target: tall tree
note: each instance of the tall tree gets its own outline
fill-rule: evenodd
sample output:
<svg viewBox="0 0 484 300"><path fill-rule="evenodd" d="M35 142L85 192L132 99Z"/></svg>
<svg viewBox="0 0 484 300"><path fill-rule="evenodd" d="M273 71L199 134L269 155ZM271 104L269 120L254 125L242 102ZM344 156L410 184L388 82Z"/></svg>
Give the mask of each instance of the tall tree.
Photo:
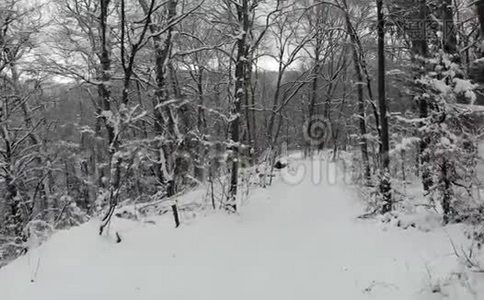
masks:
<svg viewBox="0 0 484 300"><path fill-rule="evenodd" d="M368 141L368 137L365 99L364 98L364 92L363 85L365 81L363 76L362 63L362 52L361 43L355 28L352 24L348 6L346 0L342 0L346 24L346 28L350 39L353 52L352 56L355 73L357 93L358 111L358 119L360 139L360 148L362 160L362 164L363 172L362 172L364 184L369 184L371 179L371 170L369 158Z"/></svg>
<svg viewBox="0 0 484 300"><path fill-rule="evenodd" d="M378 99L379 107L379 112L381 128L381 148L380 146L381 151L380 155L382 166L380 184L380 192L383 196L384 204L382 208L382 214L392 210L392 200L389 171L390 161L390 142L388 120L388 114L385 81L385 23L383 9L383 0L377 0L377 6L378 50L378 87L379 95Z"/></svg>
<svg viewBox="0 0 484 300"><path fill-rule="evenodd" d="M155 171L157 175L159 184L165 187L167 197L172 198L176 193L176 183L175 178L177 148L183 137L182 137L178 123L178 119L177 112L170 101L169 84L169 74L170 56L173 45L173 31L178 22L184 18L177 17L178 0L169 0L165 5L162 16L163 23L157 23L152 21L151 14L154 4L153 0L149 6L145 0L138 0L150 23L151 38L153 39L156 81L156 91L153 99L154 131L158 139L158 162L155 167ZM179 219L176 203L173 203L172 208L177 228L179 225Z"/></svg>
<svg viewBox="0 0 484 300"><path fill-rule="evenodd" d="M256 5L257 7L257 2L251 3L251 0L239 0L233 4L235 7L236 24L235 34L236 38L235 53L235 66L233 98L231 105L230 137L232 145L232 156L230 184L228 204L235 212L237 209L236 199L237 195L240 159L241 143L240 135L241 117L241 105L247 95L246 93L249 82L247 82L250 61L249 60L250 43L249 34L252 24L251 13ZM225 2L229 9L233 3Z"/></svg>

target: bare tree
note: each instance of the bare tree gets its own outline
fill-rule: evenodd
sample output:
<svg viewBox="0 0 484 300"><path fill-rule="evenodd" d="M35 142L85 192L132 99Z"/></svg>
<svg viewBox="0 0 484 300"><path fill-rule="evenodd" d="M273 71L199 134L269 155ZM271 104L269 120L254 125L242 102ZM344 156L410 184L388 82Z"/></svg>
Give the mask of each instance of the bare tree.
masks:
<svg viewBox="0 0 484 300"><path fill-rule="evenodd" d="M390 143L388 119L388 114L386 94L385 67L385 23L383 9L383 0L377 0L378 52L378 84L379 98L378 98L381 129L381 151L380 156L382 160L382 166L380 184L380 191L383 197L384 204L382 208L382 213L386 213L392 210L393 203L392 202L391 187L389 171L390 163Z"/></svg>

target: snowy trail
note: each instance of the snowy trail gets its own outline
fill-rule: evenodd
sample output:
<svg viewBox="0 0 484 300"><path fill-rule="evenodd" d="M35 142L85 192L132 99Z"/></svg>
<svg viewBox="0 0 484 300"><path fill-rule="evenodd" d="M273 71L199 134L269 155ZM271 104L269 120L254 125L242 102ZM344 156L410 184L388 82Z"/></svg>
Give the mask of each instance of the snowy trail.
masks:
<svg viewBox="0 0 484 300"><path fill-rule="evenodd" d="M123 242L117 245L95 234L97 224L93 222L66 232L57 233L49 242L0 271L0 299L5 300L53 300L102 299L106 300L149 299L195 300L200 299L275 299L279 300L292 299L393 299L444 299L441 294L431 294L432 273L445 260L452 256L452 247L443 231L425 233L415 230L405 231L393 228L385 231L373 222L363 221L356 218L362 211L350 188L341 183L331 186L326 178L319 184L313 184L308 174L300 184L289 185L279 180L271 188L254 192L249 203L241 211L239 217L220 214L198 219L194 223L175 230L167 224L168 220L160 221L156 225L140 224L119 220Z"/></svg>

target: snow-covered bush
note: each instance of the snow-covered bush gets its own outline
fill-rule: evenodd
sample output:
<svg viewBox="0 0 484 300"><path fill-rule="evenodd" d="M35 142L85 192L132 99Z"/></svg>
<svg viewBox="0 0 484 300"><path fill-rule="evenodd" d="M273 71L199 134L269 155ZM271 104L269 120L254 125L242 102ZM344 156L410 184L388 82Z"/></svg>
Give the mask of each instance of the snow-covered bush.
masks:
<svg viewBox="0 0 484 300"><path fill-rule="evenodd" d="M415 97L417 102L426 102L428 109L428 116L419 120L419 135L423 144L421 156L421 166L424 186L431 201L437 201L441 206L444 216L444 222L457 221L460 214L467 206L467 200L471 195L471 187L472 181L467 180L473 176L476 160L476 149L471 122L466 122L471 116L472 111L467 104L472 104L476 98L474 93L475 85L468 80L463 80L463 73L458 64L452 62L452 57L444 53L440 53L433 58L426 60L426 65L428 71L415 81L421 92Z"/></svg>

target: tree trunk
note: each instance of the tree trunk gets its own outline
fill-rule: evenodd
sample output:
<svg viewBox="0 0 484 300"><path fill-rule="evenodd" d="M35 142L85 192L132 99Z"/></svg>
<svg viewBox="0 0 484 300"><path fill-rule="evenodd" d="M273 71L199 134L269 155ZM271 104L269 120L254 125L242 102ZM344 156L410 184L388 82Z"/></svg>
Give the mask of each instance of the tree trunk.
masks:
<svg viewBox="0 0 484 300"><path fill-rule="evenodd" d="M442 191L442 202L443 214L444 214L443 218L444 224L448 224L451 219L452 214L451 203L453 193L452 190L452 184L450 179L452 167L450 162L449 162L447 157L442 157L442 161L440 170L441 174L441 180L440 184Z"/></svg>
<svg viewBox="0 0 484 300"><path fill-rule="evenodd" d="M378 98L380 122L381 126L381 151L380 156L382 167L380 177L380 192L383 197L384 204L382 208L382 213L386 213L391 211L393 206L392 202L391 187L389 180L389 174L390 172L389 167L390 163L389 150L390 150L389 143L389 132L388 119L387 104L385 86L385 24L383 10L383 0L377 0L378 36L378 84L379 98Z"/></svg>
<svg viewBox="0 0 484 300"><path fill-rule="evenodd" d="M451 54L457 54L457 32L454 20L453 7L453 0L440 0L442 1L440 10L441 18L443 25L443 47L445 52ZM456 58L457 61L460 61L460 58Z"/></svg>
<svg viewBox="0 0 484 300"><path fill-rule="evenodd" d="M230 134L233 154L232 157L232 162L230 186L229 192L228 207L235 212L237 209L236 201L238 185L238 177L240 161L241 142L240 137L240 126L241 102L247 97L246 93L248 76L247 76L249 61L248 53L249 55L248 33L250 29L249 9L249 0L241 0L241 3L236 5L238 21L241 31L238 35L237 40L237 48L235 64L235 78L234 97L232 105L230 129Z"/></svg>
<svg viewBox="0 0 484 300"><path fill-rule="evenodd" d="M360 60L360 56L356 34L353 27L351 23L350 17L347 11L345 11L345 19L348 32L350 37L351 43L353 50L353 64L354 64L357 88L358 110L359 117L360 143L360 149L362 158L363 176L363 180L365 184L370 184L371 178L371 173L369 160L367 132L365 103L363 89L363 84L364 80L361 68Z"/></svg>
<svg viewBox="0 0 484 300"><path fill-rule="evenodd" d="M205 179L205 175L206 171L204 167L205 161L205 155L206 153L204 143L205 136L206 130L206 120L204 110L204 101L205 97L203 87L203 79L204 81L203 73L203 69L199 69L197 74L193 77L196 79L198 98L197 121L197 129L199 137L197 148L194 154L195 158L194 175L197 180L201 181Z"/></svg>
<svg viewBox="0 0 484 300"><path fill-rule="evenodd" d="M484 0L477 0L475 2L477 14L480 26L480 31L481 39L484 38Z"/></svg>
<svg viewBox="0 0 484 300"><path fill-rule="evenodd" d="M121 183L121 158L116 155L119 149L119 140L115 128L106 115L106 113L114 113L111 106L111 92L109 86L109 82L112 78L112 64L110 56L111 54L108 37L108 25L107 23L110 0L101 0L100 11L101 11L99 21L100 42L101 46L99 50L98 56L100 60L100 84L98 84L98 93L103 111L102 118L107 131L109 146L109 162L110 184L109 209L102 221L99 232L100 236L103 233L104 229L109 223L116 207L118 203L119 191Z"/></svg>
<svg viewBox="0 0 484 300"><path fill-rule="evenodd" d="M479 22L480 28L480 43L481 41L480 50L480 57L484 57L484 0L478 0L475 2L476 8L476 10Z"/></svg>
<svg viewBox="0 0 484 300"><path fill-rule="evenodd" d="M232 105L230 129L230 134L233 152L232 157L232 161L231 176L229 194L229 205L235 212L237 209L236 200L238 185L239 154L240 148L238 144L240 141L240 124L241 102L245 96L245 66L244 57L246 46L247 32L246 19L248 18L247 13L248 5L247 0L242 0L242 7L237 6L238 21L241 23L242 31L237 41L237 53L235 71L235 80L234 99Z"/></svg>
<svg viewBox="0 0 484 300"><path fill-rule="evenodd" d="M313 78L311 86L310 101L308 112L309 114L308 119L309 125L307 130L311 131L311 123L316 116L317 113L316 108L318 95L319 83L319 75L321 67L320 64L320 52L321 42L319 38L320 37L316 37L316 42L314 63ZM310 140L305 142L308 142L308 152L312 155L314 143L319 141ZM306 135L311 138L311 132L307 132ZM321 145L316 145L319 146Z"/></svg>
<svg viewBox="0 0 484 300"><path fill-rule="evenodd" d="M426 136L422 136L419 147L420 159L420 164L422 180L424 191L428 192L433 184L431 172L429 166L428 166L430 158L428 151L429 140ZM412 40L412 50L414 56L419 56L424 59L428 57L428 50L427 33L425 30L423 37L417 37ZM422 119L427 119L429 116L429 104L426 99L421 98L418 102L419 116ZM429 20L429 10L427 6L426 0L420 0L420 19L425 20ZM421 62L424 70L425 66L425 61ZM424 126L423 122L420 127ZM417 62L415 58L414 61Z"/></svg>
<svg viewBox="0 0 484 300"><path fill-rule="evenodd" d="M159 33L162 26L151 22L149 28L152 34L155 53L156 85L156 91L153 105L155 121L154 126L155 134L160 137L169 135L174 140L169 144L162 142L158 145L159 149L159 154L158 161L155 165L155 172L158 178L159 184L165 185L166 191L166 196L170 198L174 197L176 193L175 168L175 160L176 150L174 145L180 134L177 122L175 118L175 112L170 105L165 105L169 101L168 82L167 76L168 72L167 67L169 63L171 47L172 47L172 35L174 27L172 23L177 14L177 0L169 0L167 3L166 21L167 29L163 40ZM176 227L180 225L176 202L173 202L172 209ZM139 0L140 5L147 16L151 19L150 14L150 8L145 0ZM168 131L164 131L165 124Z"/></svg>
<svg viewBox="0 0 484 300"><path fill-rule="evenodd" d="M149 26L153 41L155 54L156 88L155 96L153 99L154 131L157 136L165 136L169 135L173 138L178 138L179 132L177 122L176 124L174 113L170 105L165 105L169 100L169 92L167 76L168 74L167 66L172 45L172 38L173 26L170 24L176 16L177 10L177 0L169 0L167 3L166 22L168 26L164 35L164 40L160 35L161 25L153 23ZM171 188L171 185L176 186L174 175L174 151L173 147L165 142L161 142L158 146L159 150L159 154L158 161L155 165L155 173L160 184L169 185L166 188L168 197L172 197L176 190ZM149 17L150 7L145 0L138 0L145 14ZM164 130L166 124L169 132Z"/></svg>

